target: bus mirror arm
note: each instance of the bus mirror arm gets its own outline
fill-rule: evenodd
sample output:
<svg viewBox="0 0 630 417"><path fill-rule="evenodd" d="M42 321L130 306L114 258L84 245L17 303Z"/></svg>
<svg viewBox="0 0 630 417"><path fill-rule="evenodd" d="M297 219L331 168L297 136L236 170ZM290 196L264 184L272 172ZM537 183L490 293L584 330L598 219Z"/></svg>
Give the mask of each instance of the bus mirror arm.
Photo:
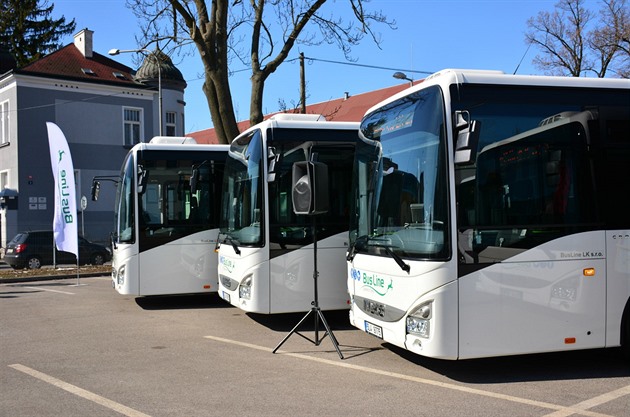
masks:
<svg viewBox="0 0 630 417"><path fill-rule="evenodd" d="M100 190L100 181L110 181L116 184L120 183L120 176L95 176L92 180L91 193L91 197L92 201L97 201L99 196Z"/></svg>

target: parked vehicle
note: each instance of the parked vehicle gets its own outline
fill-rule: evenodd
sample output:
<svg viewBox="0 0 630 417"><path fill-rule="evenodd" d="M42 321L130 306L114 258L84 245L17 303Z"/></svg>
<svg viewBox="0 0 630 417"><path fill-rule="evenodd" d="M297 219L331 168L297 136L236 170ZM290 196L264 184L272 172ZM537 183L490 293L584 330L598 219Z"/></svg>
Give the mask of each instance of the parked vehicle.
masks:
<svg viewBox="0 0 630 417"><path fill-rule="evenodd" d="M136 144L128 153L123 163L118 181L116 199L114 208L115 228L112 238L112 281L114 289L123 295L148 296L206 293L216 292L218 287L217 255L214 251L219 231L220 193L224 168L229 146L198 144L191 138L181 137L155 137L148 143ZM96 177L93 182L96 191L100 185Z"/></svg>
<svg viewBox="0 0 630 417"><path fill-rule="evenodd" d="M26 268L33 269L37 269L44 265L53 265L53 231L48 231L28 231L18 233L7 245L4 258L5 262L15 269L21 269ZM79 248L79 263L83 265L87 264L100 265L111 260L111 250L105 246L93 243L81 237L78 238ZM77 264L76 257L73 253L61 251L55 249L55 264Z"/></svg>

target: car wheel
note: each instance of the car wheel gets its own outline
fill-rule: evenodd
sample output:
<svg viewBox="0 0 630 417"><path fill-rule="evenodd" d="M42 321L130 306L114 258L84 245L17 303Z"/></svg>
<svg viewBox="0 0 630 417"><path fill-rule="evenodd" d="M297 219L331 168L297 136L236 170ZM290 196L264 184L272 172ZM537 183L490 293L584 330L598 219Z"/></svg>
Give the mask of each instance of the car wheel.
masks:
<svg viewBox="0 0 630 417"><path fill-rule="evenodd" d="M103 265L104 263L104 256L101 254L94 254L92 258L92 264L95 265Z"/></svg>
<svg viewBox="0 0 630 417"><path fill-rule="evenodd" d="M37 257L32 257L28 259L27 264L28 268L31 269L37 269L41 268L41 260Z"/></svg>

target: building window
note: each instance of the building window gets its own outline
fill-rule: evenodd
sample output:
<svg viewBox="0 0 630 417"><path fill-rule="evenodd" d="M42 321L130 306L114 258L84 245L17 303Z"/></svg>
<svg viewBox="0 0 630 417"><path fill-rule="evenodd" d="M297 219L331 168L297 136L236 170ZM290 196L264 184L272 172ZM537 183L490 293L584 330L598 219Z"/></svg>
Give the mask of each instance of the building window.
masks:
<svg viewBox="0 0 630 417"><path fill-rule="evenodd" d="M124 146L132 146L140 142L140 140L142 133L142 109L136 108L123 108L124 117Z"/></svg>
<svg viewBox="0 0 630 417"><path fill-rule="evenodd" d="M0 103L0 146L9 143L9 100Z"/></svg>
<svg viewBox="0 0 630 417"><path fill-rule="evenodd" d="M174 112L166 112L166 136L176 136L176 113Z"/></svg>
<svg viewBox="0 0 630 417"><path fill-rule="evenodd" d="M0 191L4 189L9 187L9 171L7 170L3 171L0 171Z"/></svg>

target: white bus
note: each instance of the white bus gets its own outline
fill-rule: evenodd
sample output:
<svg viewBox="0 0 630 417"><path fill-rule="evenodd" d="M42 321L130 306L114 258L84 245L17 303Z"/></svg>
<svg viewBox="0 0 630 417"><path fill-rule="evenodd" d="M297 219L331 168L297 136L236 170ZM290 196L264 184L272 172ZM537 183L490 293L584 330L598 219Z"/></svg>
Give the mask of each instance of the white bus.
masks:
<svg viewBox="0 0 630 417"><path fill-rule="evenodd" d="M112 236L113 255L112 262L112 280L114 288L121 294L144 296L216 292L218 288L217 267L217 256L214 250L218 233L220 201L220 188L228 149L228 145L199 145L191 138L159 137L148 143L137 144L129 152L122 166L115 204L115 231ZM197 174L196 190L191 191L190 178L194 169Z"/></svg>
<svg viewBox="0 0 630 417"><path fill-rule="evenodd" d="M348 286L351 297L350 321L353 325L392 344L424 356L448 359L460 359L630 345L630 80L508 75L491 71L445 70L371 108L362 119L353 175L353 200L357 201L351 216L348 262Z"/></svg>
<svg viewBox="0 0 630 417"><path fill-rule="evenodd" d="M222 190L222 210L220 230L219 267L219 296L243 311L266 314L307 311L314 300L314 265L312 215L295 215L292 203L292 167L295 162L309 161L314 158L328 166L329 212L315 215L316 226L319 303L322 310L349 309L349 300L346 284L346 265L345 256L348 245L351 173L359 124L350 122L329 122L319 115L280 114L250 128L233 140L227 159Z"/></svg>

